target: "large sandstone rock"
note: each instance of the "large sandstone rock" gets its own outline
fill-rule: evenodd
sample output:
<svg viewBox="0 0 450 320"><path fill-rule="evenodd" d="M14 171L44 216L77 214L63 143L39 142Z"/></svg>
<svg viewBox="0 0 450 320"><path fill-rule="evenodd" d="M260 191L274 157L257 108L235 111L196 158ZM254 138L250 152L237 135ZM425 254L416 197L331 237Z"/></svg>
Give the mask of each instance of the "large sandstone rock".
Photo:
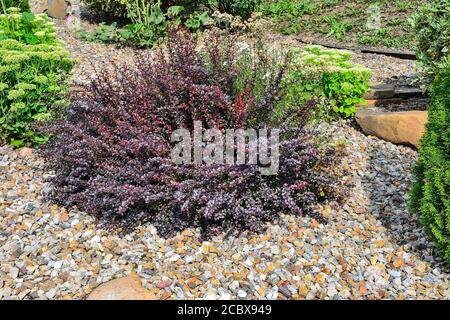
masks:
<svg viewBox="0 0 450 320"><path fill-rule="evenodd" d="M48 3L48 7L47 14L52 17L54 18L61 19L65 19L67 16L68 10L70 3L69 1L65 0L49 0Z"/></svg>
<svg viewBox="0 0 450 320"><path fill-rule="evenodd" d="M151 292L143 287L139 278L134 276L119 278L100 285L92 291L86 300L157 300L156 296Z"/></svg>
<svg viewBox="0 0 450 320"><path fill-rule="evenodd" d="M356 120L366 134L373 135L385 140L393 143L413 146L417 148L420 140L425 130L425 127L428 120L428 115L426 111L386 112L379 108L373 107L367 107L365 108L358 108L356 115Z"/></svg>

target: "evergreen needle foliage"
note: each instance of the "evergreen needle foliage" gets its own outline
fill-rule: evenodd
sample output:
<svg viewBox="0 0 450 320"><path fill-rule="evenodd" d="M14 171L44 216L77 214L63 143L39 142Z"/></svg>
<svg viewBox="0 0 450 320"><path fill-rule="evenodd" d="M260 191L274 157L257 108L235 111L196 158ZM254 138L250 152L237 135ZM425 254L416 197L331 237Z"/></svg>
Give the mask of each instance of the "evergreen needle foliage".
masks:
<svg viewBox="0 0 450 320"><path fill-rule="evenodd" d="M446 68L437 78L432 86L432 102L428 109L429 119L426 132L422 138L419 150L420 154L420 159L414 171L416 181L413 187L410 197L410 208L412 212L420 214L423 224L434 239L437 246L446 261L450 264L450 89L450 68Z"/></svg>

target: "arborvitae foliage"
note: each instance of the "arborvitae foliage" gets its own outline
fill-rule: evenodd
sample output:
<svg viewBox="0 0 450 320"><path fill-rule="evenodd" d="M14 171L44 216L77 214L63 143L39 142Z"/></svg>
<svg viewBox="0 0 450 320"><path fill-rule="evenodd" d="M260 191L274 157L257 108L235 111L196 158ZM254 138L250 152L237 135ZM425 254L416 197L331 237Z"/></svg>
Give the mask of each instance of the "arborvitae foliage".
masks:
<svg viewBox="0 0 450 320"><path fill-rule="evenodd" d="M411 211L420 214L425 227L433 237L438 248L447 262L450 263L450 68L447 68L442 74L438 76L432 87L432 102L428 110L429 118L426 132L422 138L419 150L420 156L419 162L415 168L414 173L416 180L411 193L410 202L410 207Z"/></svg>
<svg viewBox="0 0 450 320"><path fill-rule="evenodd" d="M116 66L115 76L105 71L99 73L98 78L73 97L66 119L51 129L53 135L43 153L56 174L53 180L55 187L54 200L69 206L74 205L96 216L104 223L128 228L147 221L152 222L165 237L188 227L200 227L205 238L223 231L250 230L259 232L265 222L274 221L282 211L298 215L315 214L314 207L320 201L339 198L339 181L336 171L340 158L332 147L319 147L303 128L284 129L280 150L281 155L278 175L264 176L260 174L256 165L197 165L193 164L175 165L170 158L171 149L170 134L179 127L192 129L193 120L201 121L205 128L244 128L249 121L265 126L256 115L271 114L281 89L279 85L284 70L267 70L265 91L258 98L253 93L255 77L245 69L246 81L242 79L233 50L214 40L207 41L206 55L197 50L195 41L189 34L182 32L169 32L167 48L150 57L142 53L122 67ZM302 125L314 106L311 102L298 110ZM258 69L265 59L259 59L251 66Z"/></svg>

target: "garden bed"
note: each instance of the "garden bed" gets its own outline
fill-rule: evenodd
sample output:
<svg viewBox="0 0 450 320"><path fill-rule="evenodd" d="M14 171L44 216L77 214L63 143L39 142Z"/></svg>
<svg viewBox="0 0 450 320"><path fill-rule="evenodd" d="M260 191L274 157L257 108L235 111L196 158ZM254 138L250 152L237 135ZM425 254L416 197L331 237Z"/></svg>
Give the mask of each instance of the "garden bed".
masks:
<svg viewBox="0 0 450 320"><path fill-rule="evenodd" d="M374 48L400 48L404 50L412 48L414 41L413 33L408 19L422 1L418 0L411 0L379 1L375 2L363 1L311 0L284 0L280 1L266 1L262 6L262 12L276 22L276 29L285 34L297 34L305 41L311 42L327 40L327 42L345 46L362 46Z"/></svg>
<svg viewBox="0 0 450 320"><path fill-rule="evenodd" d="M432 243L426 236L416 216L411 216L406 209L407 192L411 183L410 167L417 160L417 153L408 147L399 146L374 138L369 138L345 123L330 124L323 124L316 129L329 134L334 139L347 141L348 154L344 165L355 185L342 207L332 203L320 208L328 223L322 224L309 217L284 216L260 235L244 233L236 237L218 236L206 242L200 241L198 230L190 229L168 239L159 238L154 227L148 224L137 228L134 232L125 233L99 228L92 217L82 212L62 208L43 201L41 195L51 191L51 186L43 182L52 174L42 170L43 161L34 154L25 158L17 157L17 152L6 146L1 149L2 186L0 208L4 213L1 218L0 285L3 299L84 298L98 285L111 279L137 272L145 287L162 299L227 298L323 298L330 299L389 298L394 299L427 298L450 298L450 279L441 261L434 253Z"/></svg>
<svg viewBox="0 0 450 320"><path fill-rule="evenodd" d="M74 66L73 79L75 83L85 83L86 79L91 78L93 69L91 63L95 66L108 66L111 62L127 61L132 53L132 49L128 48L119 48L114 44L107 45L82 41L67 25L65 21L55 20L61 40L65 41L67 49L71 52L72 57L80 62ZM352 58L353 62L363 65L372 70L373 74L371 81L374 84L388 83L398 77L408 79L415 78L418 71L415 61L381 55L355 52ZM255 37L252 33L262 40L267 45L269 50L274 51L283 51L294 48L303 48L306 44L299 42L295 36L282 35L273 31L273 24L268 21L262 20L257 20L248 24L250 32L241 34L238 38L244 47L246 43L255 43ZM92 24L82 20L82 27L88 29L93 29Z"/></svg>
<svg viewBox="0 0 450 320"><path fill-rule="evenodd" d="M275 220L265 224L260 232L237 230L205 238L204 230L186 224L175 234L162 238L158 225L140 220L129 229L108 224L75 207L58 205L47 198L56 190L52 182L56 173L48 168L48 159L42 158L38 150L24 149L16 150L5 144L0 147L0 299L84 299L100 284L129 275L137 276L156 299L450 299L450 273L416 215L411 215L407 209L408 193L412 183L412 168L418 157L417 151L406 146L396 145L362 133L353 120L342 120L320 121L308 126L313 134L330 143L343 144L345 151L340 166L349 185L342 202L328 200L315 203L318 215L288 215L281 212ZM64 21L55 21L59 37L76 62L71 77L71 92L77 92L99 76L98 70L116 72L115 66L132 61L137 49L82 41ZM418 71L413 61L369 53L353 53L352 62L361 64L373 71L372 84L394 83L410 86ZM304 47L293 35L287 36L270 30L268 21L254 20L246 24L251 33L241 33L236 38L235 47L244 48L255 43L254 33L275 52ZM387 103L380 106L389 111L424 110L429 100L407 101L397 104ZM82 21L84 29L92 29L93 24ZM212 32L199 33L200 40ZM139 53L153 53L151 48Z"/></svg>

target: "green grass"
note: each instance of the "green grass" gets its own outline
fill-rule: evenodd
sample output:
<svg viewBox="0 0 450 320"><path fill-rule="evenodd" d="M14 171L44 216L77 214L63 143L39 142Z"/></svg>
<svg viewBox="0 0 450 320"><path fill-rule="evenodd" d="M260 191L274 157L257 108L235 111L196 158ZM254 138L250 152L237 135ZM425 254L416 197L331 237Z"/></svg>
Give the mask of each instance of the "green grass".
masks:
<svg viewBox="0 0 450 320"><path fill-rule="evenodd" d="M347 33L347 32L351 30L353 26L349 21L341 21L335 17L333 16L328 16L324 19L328 25L328 31L326 34L326 38L332 37L338 40L342 39Z"/></svg>
<svg viewBox="0 0 450 320"><path fill-rule="evenodd" d="M397 7L399 12L406 12L411 9L414 8L414 4L413 1L409 1L407 0L405 1L401 1L398 5Z"/></svg>
<svg viewBox="0 0 450 320"><path fill-rule="evenodd" d="M318 12L319 8L316 4L309 0L279 0L281 1L269 2L264 2L259 6L258 10L266 15L277 19L297 17L301 17L306 14L313 14Z"/></svg>
<svg viewBox="0 0 450 320"><path fill-rule="evenodd" d="M385 28L381 28L373 31L368 34L362 33L363 32L358 33L357 40L359 44L364 45L374 46L381 45L386 47L399 48L407 46L412 39L412 35L406 35L399 37L393 36L389 29Z"/></svg>
<svg viewBox="0 0 450 320"><path fill-rule="evenodd" d="M321 1L324 7L334 7L341 1L339 0L325 0Z"/></svg>
<svg viewBox="0 0 450 320"><path fill-rule="evenodd" d="M355 44L399 48L411 48L413 38L408 18L420 4L422 0L380 0L376 2L371 0L265 0L259 7L259 11L276 21L279 26L278 30L284 34L308 33L320 37L325 36L330 40L350 42ZM369 30L367 25L370 15L368 8L375 5L379 8L380 14L380 28L375 30Z"/></svg>
<svg viewBox="0 0 450 320"><path fill-rule="evenodd" d="M397 18L390 18L387 22L387 26L391 27L398 26L402 25L403 21L401 19Z"/></svg>

